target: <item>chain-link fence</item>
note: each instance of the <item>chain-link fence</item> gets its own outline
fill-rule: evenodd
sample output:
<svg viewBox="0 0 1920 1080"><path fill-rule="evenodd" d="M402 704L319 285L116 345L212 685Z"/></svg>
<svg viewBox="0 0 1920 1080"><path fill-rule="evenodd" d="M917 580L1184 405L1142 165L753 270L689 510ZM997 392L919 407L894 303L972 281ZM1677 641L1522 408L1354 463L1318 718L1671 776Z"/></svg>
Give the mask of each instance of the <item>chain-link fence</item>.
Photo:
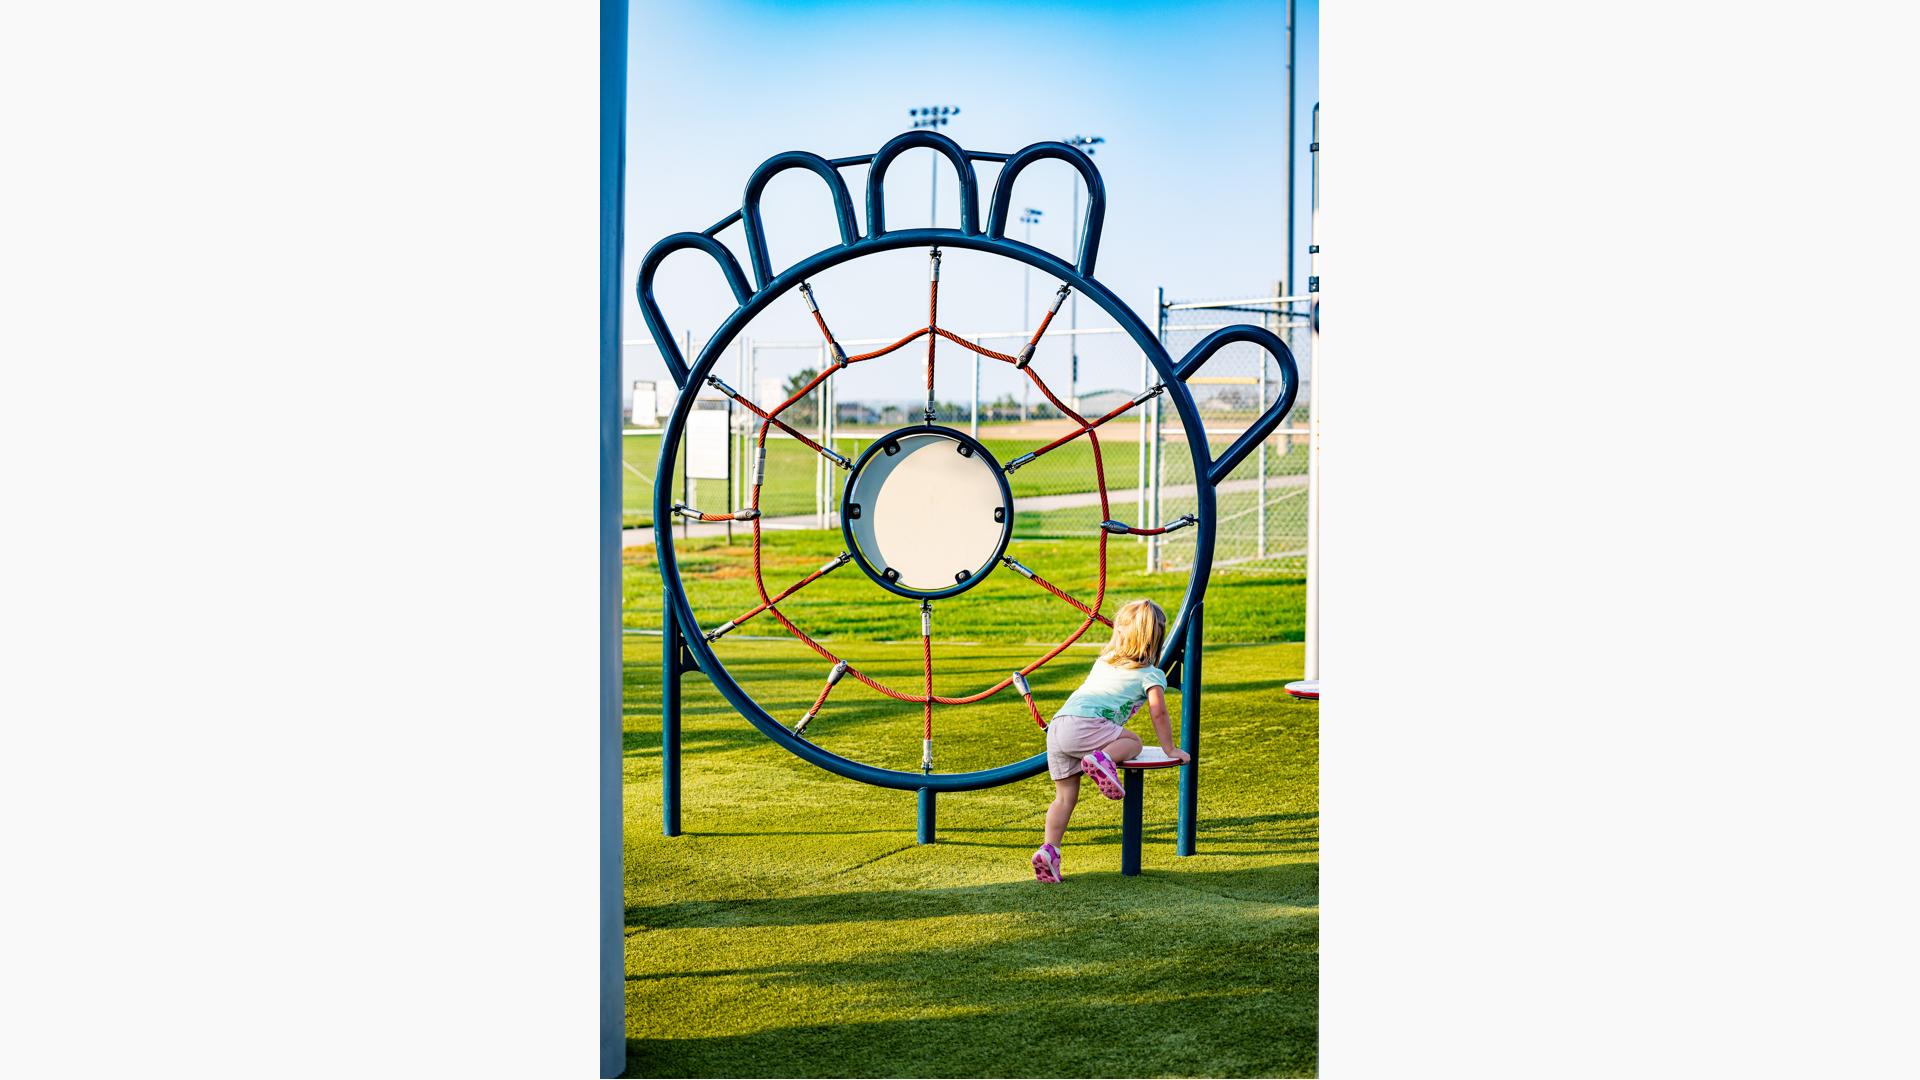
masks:
<svg viewBox="0 0 1920 1080"><path fill-rule="evenodd" d="M1287 342L1303 381L1290 415L1270 437L1223 481L1218 490L1214 570L1305 574L1308 518L1308 418L1311 411L1309 337L1305 298L1287 297L1277 283L1268 296L1196 301L1161 301L1159 336L1176 360L1211 332L1242 322L1267 327ZM1223 451L1279 397L1283 389L1278 363L1257 345L1241 342L1222 348L1188 381L1214 454ZM1192 511L1196 503L1191 450L1170 409L1156 399L1148 422L1155 427L1149 489L1158 505L1148 516L1161 523ZM1148 569L1178 569L1191 564L1195 533L1182 531L1149 542Z"/></svg>

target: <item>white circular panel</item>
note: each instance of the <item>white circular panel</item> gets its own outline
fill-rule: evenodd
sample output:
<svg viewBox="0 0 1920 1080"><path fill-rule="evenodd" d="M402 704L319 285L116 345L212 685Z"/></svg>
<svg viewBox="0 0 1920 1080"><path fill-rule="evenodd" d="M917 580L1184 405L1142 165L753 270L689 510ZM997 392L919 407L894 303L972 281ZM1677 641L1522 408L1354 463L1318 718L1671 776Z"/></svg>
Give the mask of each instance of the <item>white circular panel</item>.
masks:
<svg viewBox="0 0 1920 1080"><path fill-rule="evenodd" d="M891 434L867 457L850 483L846 503L860 507L856 518L849 513L847 527L860 554L876 576L890 569L898 574L895 585L926 593L952 589L963 580L959 575L978 576L996 561L1010 531L1011 515L997 467L979 451L949 434L929 430ZM888 455L883 447L897 443L899 451Z"/></svg>

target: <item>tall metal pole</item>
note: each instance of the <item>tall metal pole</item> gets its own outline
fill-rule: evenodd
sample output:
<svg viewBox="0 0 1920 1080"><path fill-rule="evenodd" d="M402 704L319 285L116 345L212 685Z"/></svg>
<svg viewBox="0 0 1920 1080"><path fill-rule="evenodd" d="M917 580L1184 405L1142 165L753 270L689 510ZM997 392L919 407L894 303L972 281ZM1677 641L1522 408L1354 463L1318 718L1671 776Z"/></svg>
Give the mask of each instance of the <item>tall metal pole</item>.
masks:
<svg viewBox="0 0 1920 1080"><path fill-rule="evenodd" d="M825 439L822 445L833 449L837 440L837 414L838 404L836 379L829 379L822 387L823 394L822 405L826 412ZM826 528L836 527L839 501L834 489L840 475L833 467L825 469L827 502Z"/></svg>
<svg viewBox="0 0 1920 1080"><path fill-rule="evenodd" d="M600 15L600 334L598 638L599 833L598 842L600 1015L599 1056L601 1077L619 1077L626 1068L623 818L622 646L621 532L624 482L621 411L621 391L625 141L627 86L628 0L602 0Z"/></svg>
<svg viewBox="0 0 1920 1080"><path fill-rule="evenodd" d="M970 435L977 440L979 436L980 390L980 354L972 352L972 403L970 417ZM981 344L980 339L976 338L975 345Z"/></svg>
<svg viewBox="0 0 1920 1080"><path fill-rule="evenodd" d="M749 433L752 425L750 414L742 410L739 415L740 425L736 440L740 467L733 473L737 480L738 489L736 505L746 507L749 497L747 489L747 455L750 451ZM748 393L754 392L747 370L748 341L743 334L736 347L736 385Z"/></svg>
<svg viewBox="0 0 1920 1080"><path fill-rule="evenodd" d="M730 396L726 402L728 438L728 448L725 485L726 511L728 518L726 525L726 541L730 548L734 537L734 522L732 516L738 504L734 501L734 483L735 479L734 460L731 450L732 446L731 434L735 421L735 402Z"/></svg>
<svg viewBox="0 0 1920 1080"><path fill-rule="evenodd" d="M1270 435L1256 451L1257 463L1256 557L1263 560L1267 554L1268 530L1268 456L1272 439ZM1265 415L1268 397L1266 358L1260 357L1254 416ZM1284 328L1285 306L1276 303L1274 313L1267 316L1267 321L1280 321ZM1284 283L1275 283L1275 297L1285 297Z"/></svg>
<svg viewBox="0 0 1920 1080"><path fill-rule="evenodd" d="M1321 484L1321 425L1323 409L1322 359L1318 349L1320 315L1317 232L1319 203L1319 144L1318 127L1319 103L1313 106L1310 149L1311 170L1310 269L1307 294L1309 298L1309 339L1307 377L1308 428L1307 551L1306 616L1303 679L1285 686L1294 696L1318 699L1320 692L1319 610L1320 606L1319 570L1320 566L1319 522L1322 499Z"/></svg>
<svg viewBox="0 0 1920 1080"><path fill-rule="evenodd" d="M753 400L764 400L764 395L758 395L758 349L748 337L747 354L747 371L742 386L752 388L749 393L756 395ZM748 465L750 456L757 453L757 436L754 432L754 424L749 419L747 427L747 440L743 447L742 465L744 475L752 472ZM747 500L743 498L743 505L747 505Z"/></svg>
<svg viewBox="0 0 1920 1080"><path fill-rule="evenodd" d="M830 482L827 474L830 467L824 457L815 456L816 482L816 528L826 529L827 525L826 519L828 498L827 489ZM823 446L830 446L827 440L825 397L824 387L815 402L818 436ZM820 370L824 370L830 361L827 345L823 342L820 346Z"/></svg>
<svg viewBox="0 0 1920 1080"><path fill-rule="evenodd" d="M694 502L691 490L691 479L687 467L688 434L683 431L680 452L677 456L682 475L682 502L691 506ZM683 355L690 357L694 355L691 343L691 331L684 331L683 336L684 348ZM681 518L683 541L690 536L690 519ZM683 393L697 393L690 388Z"/></svg>
<svg viewBox="0 0 1920 1080"><path fill-rule="evenodd" d="M1321 467L1321 432L1322 400L1321 357L1318 350L1320 315L1317 230L1320 199L1318 118L1320 105L1316 102L1313 109L1311 135L1311 194L1309 308L1310 316L1309 370L1312 390L1309 400L1310 452L1309 505L1309 620L1305 675L1317 684L1319 679L1320 538L1319 528L1322 499L1319 487L1323 471Z"/></svg>
<svg viewBox="0 0 1920 1080"><path fill-rule="evenodd" d="M1285 286L1294 286L1297 282L1295 274L1296 214L1295 165L1296 119L1296 0L1287 0L1287 48L1286 141L1285 282Z"/></svg>
<svg viewBox="0 0 1920 1080"><path fill-rule="evenodd" d="M1030 314L1030 292L1031 266L1023 264L1023 309L1022 332L1031 335L1032 325ZM1043 215L1043 211L1029 206L1023 210L1020 220L1025 226L1025 242L1031 247L1031 234L1033 225L1039 221ZM1022 393L1020 418L1023 423L1027 420L1028 380L1022 379L1021 384Z"/></svg>
<svg viewBox="0 0 1920 1080"><path fill-rule="evenodd" d="M1070 369L1068 403L1077 413L1079 409L1077 390L1079 365L1077 325L1077 309L1078 289L1070 297L1070 317L1069 330L1077 332L1069 334L1070 350ZM1072 225L1072 244L1069 256L1077 265L1080 249L1080 213L1079 208L1080 178L1076 175L1073 181L1071 221Z"/></svg>
<svg viewBox="0 0 1920 1080"><path fill-rule="evenodd" d="M932 129L946 126L953 116L957 116L961 110L956 106L937 105L910 109L909 116L915 118L912 128L917 129ZM929 228L937 227L937 175L939 154L932 154L930 161L930 211Z"/></svg>
<svg viewBox="0 0 1920 1080"><path fill-rule="evenodd" d="M1029 333L1033 330L1030 315L1030 292L1031 266L1023 264L1023 311L1022 330ZM1024 242L1030 247L1032 227L1043 217L1043 211L1028 206L1022 212L1020 219L1025 228Z"/></svg>
<svg viewBox="0 0 1920 1080"><path fill-rule="evenodd" d="M1163 463L1161 449L1162 422L1161 401L1164 395L1157 395L1147 404L1150 411L1150 428L1146 448L1149 458L1149 477L1151 486L1146 521L1155 525L1161 520L1161 491L1163 484ZM1163 286L1156 289L1156 336L1164 348L1167 332L1167 310ZM1146 570L1155 573L1159 568L1160 539L1158 535L1147 536ZM1196 476L1196 483L1203 479Z"/></svg>
<svg viewBox="0 0 1920 1080"><path fill-rule="evenodd" d="M1147 452L1148 410L1138 409L1137 414L1136 471L1137 478L1136 497L1136 519L1151 527L1155 524L1149 517L1147 511ZM1151 370L1148 356L1143 351L1140 363L1140 390L1145 391L1150 386ZM1164 287L1157 289L1157 298L1164 298ZM1146 543L1150 537L1139 537L1140 543Z"/></svg>
<svg viewBox="0 0 1920 1080"><path fill-rule="evenodd" d="M1073 180L1072 222L1073 238L1070 260L1078 262L1081 245L1082 225L1079 203L1080 188L1082 181L1076 171ZM1070 370L1068 403L1076 412L1079 408L1079 401L1077 392L1079 365L1077 332L1070 335ZM1091 156L1095 153L1094 147L1105 142L1104 137L1075 135L1069 137L1066 142ZM1078 294L1077 289L1070 298L1070 330L1077 331L1077 304Z"/></svg>

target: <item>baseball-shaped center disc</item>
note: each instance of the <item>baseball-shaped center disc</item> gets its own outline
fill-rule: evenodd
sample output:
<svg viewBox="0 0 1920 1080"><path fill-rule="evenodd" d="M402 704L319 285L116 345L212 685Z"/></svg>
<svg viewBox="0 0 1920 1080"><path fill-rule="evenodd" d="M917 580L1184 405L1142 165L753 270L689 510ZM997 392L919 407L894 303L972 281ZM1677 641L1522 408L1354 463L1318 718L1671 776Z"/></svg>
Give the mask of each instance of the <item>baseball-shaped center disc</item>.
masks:
<svg viewBox="0 0 1920 1080"><path fill-rule="evenodd" d="M1012 497L1004 473L982 444L961 432L938 426L902 428L880 438L859 457L845 486L841 510L842 530L855 561L881 586L902 595L928 599L954 595L984 580L1006 549L1013 523Z"/></svg>

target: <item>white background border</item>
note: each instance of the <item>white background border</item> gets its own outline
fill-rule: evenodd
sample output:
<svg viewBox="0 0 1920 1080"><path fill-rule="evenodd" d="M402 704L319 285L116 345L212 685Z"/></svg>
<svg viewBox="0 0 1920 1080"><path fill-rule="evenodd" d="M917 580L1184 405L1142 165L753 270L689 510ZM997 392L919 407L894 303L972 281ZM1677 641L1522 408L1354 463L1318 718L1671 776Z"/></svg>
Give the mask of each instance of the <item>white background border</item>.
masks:
<svg viewBox="0 0 1920 1080"><path fill-rule="evenodd" d="M122 1069L238 1074L592 1075L595 1059L596 7L579 3L502 10L440 3L310 7L198 4L10 10L0 31L0 82L8 101L0 447L6 458L4 811L7 879L0 1070L28 1076ZM1330 3L1324 38L1326 365L1323 1070L1327 1076L1893 1073L1912 1070L1913 530L1914 273L1913 25L1890 25L1880 6L1666 5L1656 8Z"/></svg>

